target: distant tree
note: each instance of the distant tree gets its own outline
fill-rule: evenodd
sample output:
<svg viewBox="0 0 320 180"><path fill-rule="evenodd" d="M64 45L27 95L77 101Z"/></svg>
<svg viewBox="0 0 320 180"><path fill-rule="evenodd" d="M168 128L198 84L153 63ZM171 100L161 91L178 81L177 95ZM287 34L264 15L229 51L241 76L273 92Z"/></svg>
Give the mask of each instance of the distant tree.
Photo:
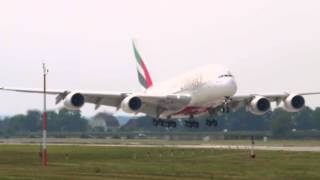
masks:
<svg viewBox="0 0 320 180"><path fill-rule="evenodd" d="M8 127L8 132L11 133L25 131L28 129L26 127L28 123L26 120L25 116L21 114L13 116L9 119L8 120L8 124L7 129Z"/></svg>
<svg viewBox="0 0 320 180"><path fill-rule="evenodd" d="M60 126L62 125L60 125L58 116L57 112L53 111L48 111L47 114L47 127L49 132L56 131L60 131ZM42 121L41 124L42 126Z"/></svg>
<svg viewBox="0 0 320 180"><path fill-rule="evenodd" d="M320 130L320 109L318 106L313 112L313 118L314 124L314 128Z"/></svg>
<svg viewBox="0 0 320 180"><path fill-rule="evenodd" d="M28 114L25 116L27 123L25 129L26 127L26 130L34 132L39 130L41 129L41 125L42 113L40 111L34 110L30 110L26 113Z"/></svg>
<svg viewBox="0 0 320 180"><path fill-rule="evenodd" d="M294 127L292 119L291 114L287 112L280 108L274 110L272 117L271 125L272 129L272 133L277 136L281 136L285 135Z"/></svg>
<svg viewBox="0 0 320 180"><path fill-rule="evenodd" d="M76 132L83 131L87 130L88 124L88 120L82 117L80 111L70 111L65 109L61 109L63 110L60 110L57 117L58 125L60 131L72 131Z"/></svg>
<svg viewBox="0 0 320 180"><path fill-rule="evenodd" d="M300 130L308 130L315 129L315 125L316 125L313 115L314 115L312 109L311 110L308 106L301 111L296 113L291 114L294 126L295 129Z"/></svg>
<svg viewBox="0 0 320 180"><path fill-rule="evenodd" d="M251 113L246 111L245 108L240 108L238 111L230 113L225 116L224 120L228 122L226 128L235 131L263 131L270 130L270 125L271 112L267 112L266 114L262 115L255 115Z"/></svg>

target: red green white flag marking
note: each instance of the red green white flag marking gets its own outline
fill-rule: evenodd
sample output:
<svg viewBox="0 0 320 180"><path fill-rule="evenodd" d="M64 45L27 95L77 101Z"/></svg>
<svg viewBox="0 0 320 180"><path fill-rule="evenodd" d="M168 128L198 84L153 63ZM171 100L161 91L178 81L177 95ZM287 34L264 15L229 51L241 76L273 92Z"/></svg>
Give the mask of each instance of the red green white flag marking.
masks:
<svg viewBox="0 0 320 180"><path fill-rule="evenodd" d="M136 47L135 43L133 41L133 46L134 54L136 59L137 65L138 78L141 85L146 89L150 88L153 84L151 77L145 64L141 56Z"/></svg>

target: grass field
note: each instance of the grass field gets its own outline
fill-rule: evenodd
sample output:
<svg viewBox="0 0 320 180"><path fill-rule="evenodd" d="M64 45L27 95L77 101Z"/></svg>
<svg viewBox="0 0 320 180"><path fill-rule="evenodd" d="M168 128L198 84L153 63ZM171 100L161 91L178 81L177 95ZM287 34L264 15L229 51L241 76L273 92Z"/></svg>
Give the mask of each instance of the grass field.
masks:
<svg viewBox="0 0 320 180"><path fill-rule="evenodd" d="M320 153L258 151L257 159L250 159L248 151L228 150L179 149L157 148L124 148L69 146L49 146L49 167L45 168L41 167L39 156L38 157L39 146L33 145L0 145L0 179L64 179L68 180L73 179L175 179L193 180L198 179L300 179L320 179Z"/></svg>

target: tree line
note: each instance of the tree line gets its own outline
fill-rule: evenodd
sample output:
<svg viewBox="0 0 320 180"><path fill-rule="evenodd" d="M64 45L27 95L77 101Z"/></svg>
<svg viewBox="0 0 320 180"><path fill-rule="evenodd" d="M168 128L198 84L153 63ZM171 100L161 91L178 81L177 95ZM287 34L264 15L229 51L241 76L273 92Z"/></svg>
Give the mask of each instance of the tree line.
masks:
<svg viewBox="0 0 320 180"><path fill-rule="evenodd" d="M25 114L20 114L8 117L2 118L0 122L0 135L12 135L21 133L32 132L41 132L43 124L42 123L42 112L37 110L30 110ZM57 112L53 111L47 112L47 127L48 131L57 132L83 132L87 130L89 126L88 125L88 119L82 116L80 111L69 111L64 109Z"/></svg>
<svg viewBox="0 0 320 180"><path fill-rule="evenodd" d="M206 127L205 122L206 118L200 118L200 129L190 129L183 126L183 121L180 121L177 128L170 131L222 131L227 129L229 131L269 131L277 135L284 135L293 131L316 131L320 130L320 108L312 109L307 107L298 113L289 113L280 108L278 108L261 116L254 115L248 112L243 108L231 113L221 115L216 117L219 123L219 127ZM81 111L69 111L64 109L57 112L51 111L47 113L47 127L49 132L62 132L66 133L77 132L90 132L94 131L89 122L91 118L87 118L81 115ZM42 128L42 115L41 111L35 110L30 110L25 114L20 114L8 117L4 117L0 119L0 135L13 135L18 133L41 132ZM155 131L167 131L167 129L160 127L154 127L152 124L152 118L148 117L141 117L135 118L133 117L128 123L119 129L119 131L134 131L138 130Z"/></svg>
<svg viewBox="0 0 320 180"><path fill-rule="evenodd" d="M291 132L296 131L316 131L320 130L320 108L312 109L306 106L302 111L294 113L287 112L281 108L277 108L273 111L267 113L261 116L252 114L249 112L247 112L245 108L241 108L234 112L219 115L214 118L218 120L219 126L214 128L205 126L207 117L203 118L199 118L200 124L200 129L192 129L192 131L225 131L223 130L232 131L269 131L276 135L285 135ZM162 128L157 128L152 125L152 119L147 117L141 117L130 121L131 126L123 127L129 130L140 129L164 130ZM177 131L186 131L191 130L183 126L183 121L178 124Z"/></svg>

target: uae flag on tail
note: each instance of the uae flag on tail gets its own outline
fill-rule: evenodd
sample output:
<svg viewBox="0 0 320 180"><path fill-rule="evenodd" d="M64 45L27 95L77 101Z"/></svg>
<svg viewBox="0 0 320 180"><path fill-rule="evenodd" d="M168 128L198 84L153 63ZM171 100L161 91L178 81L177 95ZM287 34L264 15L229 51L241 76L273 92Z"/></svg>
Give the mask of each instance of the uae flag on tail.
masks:
<svg viewBox="0 0 320 180"><path fill-rule="evenodd" d="M153 84L151 77L145 64L139 52L138 51L134 41L133 42L133 48L136 61L137 66L138 78L139 81L142 86L146 89L150 88Z"/></svg>

